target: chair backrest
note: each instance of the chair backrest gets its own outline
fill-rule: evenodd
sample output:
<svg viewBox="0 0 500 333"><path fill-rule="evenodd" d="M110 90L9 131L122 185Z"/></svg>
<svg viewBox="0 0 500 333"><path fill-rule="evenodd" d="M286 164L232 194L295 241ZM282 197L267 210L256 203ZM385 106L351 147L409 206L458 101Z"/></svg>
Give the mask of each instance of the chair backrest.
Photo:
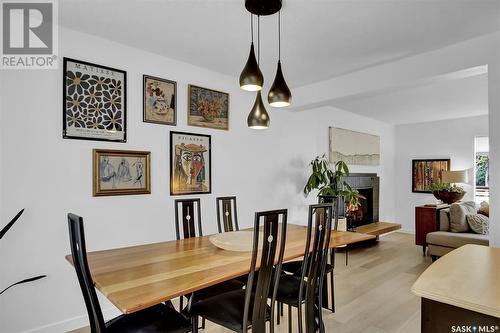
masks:
<svg viewBox="0 0 500 333"><path fill-rule="evenodd" d="M79 216L69 213L68 216L68 221L70 242L73 264L74 265L89 317L91 333L104 333L106 330L104 319L102 313L88 265L84 233L83 218Z"/></svg>
<svg viewBox="0 0 500 333"><path fill-rule="evenodd" d="M334 219L333 230L337 230L338 228L338 221L339 215L344 216L345 215L343 211L341 211L342 208L340 204L340 198L337 196L333 196L319 195L318 198L318 204L322 204L327 203L333 205L334 213Z"/></svg>
<svg viewBox="0 0 500 333"><path fill-rule="evenodd" d="M180 227L180 218L182 221L182 239L194 237L203 236L201 221L201 206L199 198L193 198L191 199L178 199L174 201L175 209L175 218L176 236L177 240L181 240ZM197 220L197 227L195 225L195 220ZM196 233L196 227L198 230Z"/></svg>
<svg viewBox="0 0 500 333"><path fill-rule="evenodd" d="M217 197L216 200L217 220L219 233L223 232L235 231L239 230L237 214L236 196L229 196L227 197Z"/></svg>
<svg viewBox="0 0 500 333"><path fill-rule="evenodd" d="M252 332L265 332L267 308L267 301L272 289L271 310L271 315L270 322L272 326L274 322L274 307L279 280L285 247L287 219L287 209L278 210L255 213L253 247L250 271L248 276L244 307L243 326L243 332L246 333L248 328L248 320L251 315ZM262 237L262 247L256 284L254 284L255 273L256 269L259 250L259 238ZM250 302L252 297L254 297L253 308L250 310ZM260 229L261 221L263 225L263 230ZM278 232L281 223L281 233Z"/></svg>
<svg viewBox="0 0 500 333"><path fill-rule="evenodd" d="M332 220L334 220L335 208L331 203L309 205L308 220L308 225L304 260L302 266L301 281L305 281L300 285L299 296L299 304L305 303L305 316L306 332L316 332L318 326L317 322L322 323L321 312L316 309L322 309L322 296L323 284L329 250L332 227ZM302 316L301 307L299 307L299 316ZM313 238L310 236L314 232ZM311 247L311 237L313 242ZM305 287L305 293L302 292ZM319 300L317 295L319 291ZM315 320L319 317L318 321Z"/></svg>

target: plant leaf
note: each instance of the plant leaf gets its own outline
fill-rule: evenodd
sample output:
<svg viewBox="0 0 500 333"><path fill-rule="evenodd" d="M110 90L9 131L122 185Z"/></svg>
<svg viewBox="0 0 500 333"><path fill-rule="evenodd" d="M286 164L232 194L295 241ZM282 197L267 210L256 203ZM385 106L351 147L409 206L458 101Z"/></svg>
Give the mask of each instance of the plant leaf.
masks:
<svg viewBox="0 0 500 333"><path fill-rule="evenodd" d="M2 290L0 293L1 294L3 293L12 287L18 285L25 283L26 283L38 280L46 277L48 275L40 275L31 278L25 279L21 281L15 283Z"/></svg>
<svg viewBox="0 0 500 333"><path fill-rule="evenodd" d="M19 218L23 213L24 211L24 209L22 209L0 232L0 239L3 238L3 237L6 233L14 224Z"/></svg>

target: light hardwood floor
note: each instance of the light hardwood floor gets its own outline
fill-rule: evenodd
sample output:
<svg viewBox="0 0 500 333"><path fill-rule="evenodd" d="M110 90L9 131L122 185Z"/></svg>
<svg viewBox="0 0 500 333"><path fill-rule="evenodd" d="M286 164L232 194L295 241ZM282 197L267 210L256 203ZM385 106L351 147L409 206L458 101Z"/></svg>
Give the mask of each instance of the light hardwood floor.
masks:
<svg viewBox="0 0 500 333"><path fill-rule="evenodd" d="M336 313L324 311L324 319L327 332L346 333L420 333L420 300L410 292L410 288L419 275L430 265L431 261L429 257L423 257L421 248L414 245L414 235L395 232L381 237L378 243L370 246L353 249L349 252L349 265L345 266L344 253L337 253L337 259L335 276L336 288ZM207 322L206 333L220 333L229 331ZM285 307L285 316L275 332L280 333L288 332L287 325L287 311ZM72 333L83 333L90 332L85 327ZM296 309L291 317L296 319ZM293 332L297 331L295 320Z"/></svg>

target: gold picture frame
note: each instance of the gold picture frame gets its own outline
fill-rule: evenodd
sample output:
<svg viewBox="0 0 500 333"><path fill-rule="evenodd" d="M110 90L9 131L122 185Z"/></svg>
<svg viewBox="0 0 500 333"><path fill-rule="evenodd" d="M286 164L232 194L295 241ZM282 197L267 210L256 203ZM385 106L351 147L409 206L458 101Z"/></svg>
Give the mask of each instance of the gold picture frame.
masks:
<svg viewBox="0 0 500 333"><path fill-rule="evenodd" d="M151 194L150 168L150 152L146 151L112 150L104 149L93 149L93 196L133 195L138 194Z"/></svg>
<svg viewBox="0 0 500 333"><path fill-rule="evenodd" d="M229 113L230 97L229 93L190 84L188 86L188 104L187 121L189 126L193 126L223 130L229 130Z"/></svg>

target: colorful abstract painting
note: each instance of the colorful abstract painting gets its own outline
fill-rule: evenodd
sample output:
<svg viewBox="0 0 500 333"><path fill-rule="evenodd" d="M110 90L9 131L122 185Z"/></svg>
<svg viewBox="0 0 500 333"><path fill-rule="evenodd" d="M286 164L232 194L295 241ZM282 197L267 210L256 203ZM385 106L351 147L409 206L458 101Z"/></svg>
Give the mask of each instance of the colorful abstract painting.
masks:
<svg viewBox="0 0 500 333"><path fill-rule="evenodd" d="M176 82L164 79L143 75L143 121L145 122L170 125L176 125Z"/></svg>
<svg viewBox="0 0 500 333"><path fill-rule="evenodd" d="M412 160L412 192L423 193L432 193L431 184L441 182L442 178L443 171L447 171L450 170L450 159L425 159L423 160Z"/></svg>
<svg viewBox="0 0 500 333"><path fill-rule="evenodd" d="M229 94L227 93L205 88L192 85L189 85L188 90L188 125L202 127L218 129L228 130L229 120Z"/></svg>
<svg viewBox="0 0 500 333"><path fill-rule="evenodd" d="M64 58L63 125L63 138L126 142L126 72L124 71L72 59Z"/></svg>
<svg viewBox="0 0 500 333"><path fill-rule="evenodd" d="M171 161L170 172L170 189L171 195L211 193L211 136L198 134L177 132L170 132L170 157Z"/></svg>

